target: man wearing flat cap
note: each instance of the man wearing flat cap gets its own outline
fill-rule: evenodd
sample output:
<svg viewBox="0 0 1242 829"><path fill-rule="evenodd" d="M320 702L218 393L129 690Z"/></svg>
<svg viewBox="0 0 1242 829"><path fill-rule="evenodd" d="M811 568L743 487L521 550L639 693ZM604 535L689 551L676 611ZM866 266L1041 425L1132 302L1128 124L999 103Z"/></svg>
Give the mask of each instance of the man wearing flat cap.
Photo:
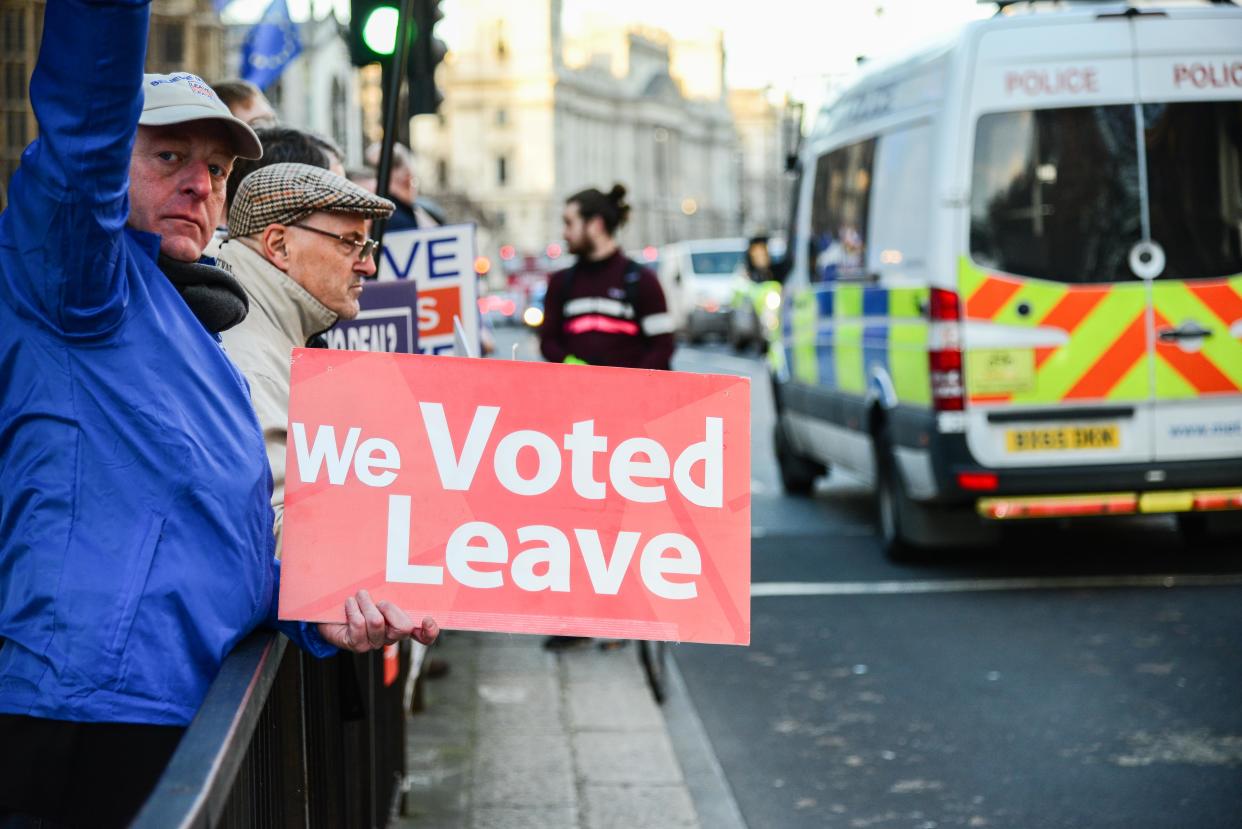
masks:
<svg viewBox="0 0 1242 829"><path fill-rule="evenodd" d="M274 530L279 556L282 536L291 351L332 327L338 319L356 318L364 279L376 274L375 243L367 237L368 219L390 216L394 204L327 170L305 164L277 163L254 171L241 182L228 214L229 239L220 247L219 258L228 263L247 294L251 311L245 320L222 336L226 351L247 378L263 434L273 479Z"/></svg>
<svg viewBox="0 0 1242 829"><path fill-rule="evenodd" d="M233 158L261 154L253 130L232 116L206 84L192 74L142 75L150 12L145 0L47 0L41 49L29 90L39 129L10 182L9 207L0 217L0 638L0 825L120 826L127 823L150 791L231 649L260 624L278 628L316 655L373 648L413 634L425 642L435 637L434 620L415 626L401 610L360 594L347 600L345 624L277 623L279 563L274 554L269 474L261 436L244 380L220 346L219 333L245 316L246 298L234 278L199 257L219 219Z"/></svg>

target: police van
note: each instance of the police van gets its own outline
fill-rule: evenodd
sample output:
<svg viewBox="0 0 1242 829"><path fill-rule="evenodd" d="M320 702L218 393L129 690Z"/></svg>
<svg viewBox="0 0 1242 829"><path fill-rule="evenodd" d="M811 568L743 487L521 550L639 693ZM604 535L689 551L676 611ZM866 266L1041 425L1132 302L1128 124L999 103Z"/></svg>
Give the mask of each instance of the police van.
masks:
<svg viewBox="0 0 1242 829"><path fill-rule="evenodd" d="M1207 2L1155 3L1004 3L995 18L973 22L941 44L867 71L820 112L801 149L779 336L768 349L777 406L775 442L783 485L790 492L810 492L816 476L834 464L873 483L883 539L891 553L970 540L1014 519L1174 512L1186 533L1203 533L1227 511L1242 509L1242 8Z"/></svg>

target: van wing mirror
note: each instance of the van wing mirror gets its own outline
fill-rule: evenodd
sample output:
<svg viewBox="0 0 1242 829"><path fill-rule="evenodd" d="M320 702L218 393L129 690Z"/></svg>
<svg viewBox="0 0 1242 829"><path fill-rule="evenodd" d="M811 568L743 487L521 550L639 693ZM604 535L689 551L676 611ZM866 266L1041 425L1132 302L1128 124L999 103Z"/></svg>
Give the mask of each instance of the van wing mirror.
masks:
<svg viewBox="0 0 1242 829"><path fill-rule="evenodd" d="M783 114L781 126L781 134L785 160L785 171L790 173L799 171L799 159L802 146L803 132L804 106L803 102L795 102L789 101Z"/></svg>

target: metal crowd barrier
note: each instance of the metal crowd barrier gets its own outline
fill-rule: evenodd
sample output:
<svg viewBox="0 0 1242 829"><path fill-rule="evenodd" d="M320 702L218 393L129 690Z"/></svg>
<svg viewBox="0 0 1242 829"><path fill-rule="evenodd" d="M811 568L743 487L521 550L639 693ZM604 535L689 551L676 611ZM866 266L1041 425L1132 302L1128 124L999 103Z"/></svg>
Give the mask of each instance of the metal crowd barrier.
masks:
<svg viewBox="0 0 1242 829"><path fill-rule="evenodd" d="M382 651L363 655L345 654L319 661L293 647L283 635L260 630L243 641L228 658L154 790L132 826L147 829L222 827L385 827L398 809L405 772L405 717L403 692L410 665L409 644L401 644L398 668L385 677Z"/></svg>

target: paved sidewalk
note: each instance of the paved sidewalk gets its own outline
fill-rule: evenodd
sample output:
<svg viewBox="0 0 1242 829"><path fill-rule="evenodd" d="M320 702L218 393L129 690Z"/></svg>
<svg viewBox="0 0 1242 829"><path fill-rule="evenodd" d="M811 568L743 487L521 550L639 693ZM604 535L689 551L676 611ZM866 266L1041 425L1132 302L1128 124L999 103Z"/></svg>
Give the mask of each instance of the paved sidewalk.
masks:
<svg viewBox="0 0 1242 829"><path fill-rule="evenodd" d="M408 721L409 786L406 816L394 825L403 829L619 829L700 827L692 799L669 737L663 714L651 695L633 642L617 650L601 650L595 645L556 654L542 650L543 637L449 631L432 652L452 666L447 676L425 682L425 710Z"/></svg>

